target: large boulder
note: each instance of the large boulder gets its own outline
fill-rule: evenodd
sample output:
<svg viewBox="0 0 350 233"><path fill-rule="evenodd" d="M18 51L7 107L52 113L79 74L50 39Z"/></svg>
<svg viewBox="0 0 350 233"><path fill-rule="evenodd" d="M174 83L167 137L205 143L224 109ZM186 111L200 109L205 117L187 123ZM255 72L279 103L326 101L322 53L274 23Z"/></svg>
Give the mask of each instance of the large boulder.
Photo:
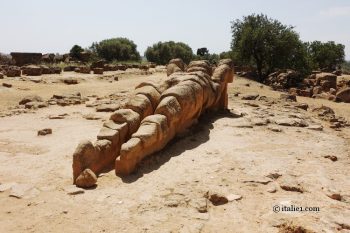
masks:
<svg viewBox="0 0 350 233"><path fill-rule="evenodd" d="M23 67L23 73L24 75L33 76L38 76L42 75L42 68L38 66L33 65L30 65Z"/></svg>
<svg viewBox="0 0 350 233"><path fill-rule="evenodd" d="M96 74L103 74L104 70L103 68L93 68L93 73Z"/></svg>
<svg viewBox="0 0 350 233"><path fill-rule="evenodd" d="M127 65L122 64L118 64L117 67L118 70L124 71L128 68Z"/></svg>
<svg viewBox="0 0 350 233"><path fill-rule="evenodd" d="M333 74L329 73L318 73L320 74L316 74L316 85L321 86L322 90L323 91L327 92L332 88L336 89L337 87L337 76Z"/></svg>
<svg viewBox="0 0 350 233"><path fill-rule="evenodd" d="M99 60L94 62L93 62L90 67L93 71L94 68L102 68L103 70L104 66L105 68L106 62L105 60Z"/></svg>
<svg viewBox="0 0 350 233"><path fill-rule="evenodd" d="M17 77L21 76L21 71L20 67L15 66L11 66L7 69L6 74L6 76L9 77Z"/></svg>
<svg viewBox="0 0 350 233"><path fill-rule="evenodd" d="M350 88L346 88L342 90L337 93L336 96L337 101L341 101L346 103L350 103Z"/></svg>
<svg viewBox="0 0 350 233"><path fill-rule="evenodd" d="M69 65L63 68L65 69L62 69L66 72L75 71L75 69L78 67L74 65Z"/></svg>
<svg viewBox="0 0 350 233"><path fill-rule="evenodd" d="M42 55L42 62L49 63L53 63L55 58L55 54L51 53L47 54Z"/></svg>
<svg viewBox="0 0 350 233"><path fill-rule="evenodd" d="M50 69L51 68L45 65L41 65L40 67L42 72L42 74L52 74L52 70Z"/></svg>
<svg viewBox="0 0 350 233"><path fill-rule="evenodd" d="M90 67L85 66L81 66L76 68L75 69L74 71L79 73L90 74L91 72L91 71Z"/></svg>
<svg viewBox="0 0 350 233"><path fill-rule="evenodd" d="M297 85L300 80L300 74L297 72L293 70L287 70L285 71L281 71L275 72L270 74L266 80L266 84L277 90L284 90L293 87L297 86Z"/></svg>

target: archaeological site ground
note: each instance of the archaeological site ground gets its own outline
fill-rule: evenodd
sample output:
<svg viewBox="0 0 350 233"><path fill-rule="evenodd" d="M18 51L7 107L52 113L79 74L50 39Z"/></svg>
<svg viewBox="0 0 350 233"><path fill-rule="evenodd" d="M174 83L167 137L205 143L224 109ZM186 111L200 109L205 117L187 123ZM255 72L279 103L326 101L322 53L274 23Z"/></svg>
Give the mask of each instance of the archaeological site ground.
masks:
<svg viewBox="0 0 350 233"><path fill-rule="evenodd" d="M167 77L167 67L158 66L144 70L129 68L124 71L105 71L102 75L67 72L37 76L5 77L0 81L10 84L10 88L1 86L0 176L1 227L3 232L99 232L114 232L164 232L164 228L172 232L230 232L234 229L273 232L293 228L319 232L324 229L335 231L347 229L349 212L349 157L350 129L349 125L350 109L347 103L337 103L326 100L291 95L275 91L270 87L233 74L230 61L224 61L212 72L206 62L193 62L185 72L178 65L173 65L180 70ZM319 211L275 213L273 209L275 205L282 206L318 207ZM168 71L173 73L174 69L170 63ZM65 80L75 80L73 85ZM342 75L341 80L350 78Z"/></svg>
<svg viewBox="0 0 350 233"><path fill-rule="evenodd" d="M91 11L86 14L72 2L72 7L63 10L68 16L75 12L68 24L62 14L59 40L64 44L70 39L95 41L88 47L70 43L70 49L62 50L51 36L56 19L48 18L44 10L53 3L44 3L40 23L34 23L38 28L27 28L28 22L37 18L39 14L27 13L31 16L21 21L22 37L18 37L7 27L0 39L0 233L21 232L78 232L175 233L233 233L240 232L311 233L350 232L350 65L346 43L335 33L329 40L318 38L317 28L301 27L309 18L300 21L295 16L291 21L296 27L285 24L284 18L277 15L276 20L265 15L242 11L237 17L222 6L216 6L221 10L219 16L208 2L189 14L191 2L186 9L176 8L173 3L141 4L138 10L123 10L129 3L105 5L99 14L94 13L100 6L89 9L91 2L83 4ZM335 15L350 19L349 7L321 12L322 27L331 26L338 30L331 18ZM211 34L221 27L227 13L232 20L227 28L229 41L222 53L217 53L225 35ZM114 27L117 15L142 15L135 26L130 18ZM0 22L17 25L14 17L0 16ZM127 35L129 29L140 37L134 41L118 35ZM177 12L176 23L169 23L170 12ZM37 13L25 2L19 9ZM164 39L169 38L188 40L191 45ZM101 39L102 30L106 25L109 39ZM51 51L56 49L61 53L48 53L47 42L51 39ZM42 38L33 40L32 36L40 29ZM306 40L308 30L313 30L315 37ZM243 3L235 6L238 10L250 4ZM82 30L87 24L89 29L85 35ZM286 7L278 6L288 16ZM188 24L191 30L181 30ZM73 28L76 19L80 26ZM18 18L24 17L20 10ZM189 15L193 22L188 22Z"/></svg>

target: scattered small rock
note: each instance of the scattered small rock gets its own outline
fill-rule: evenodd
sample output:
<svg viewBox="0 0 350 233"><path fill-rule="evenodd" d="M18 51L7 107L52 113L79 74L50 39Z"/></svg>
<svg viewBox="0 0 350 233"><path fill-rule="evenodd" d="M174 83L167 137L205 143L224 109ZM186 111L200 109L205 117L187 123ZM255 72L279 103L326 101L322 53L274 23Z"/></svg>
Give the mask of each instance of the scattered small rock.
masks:
<svg viewBox="0 0 350 233"><path fill-rule="evenodd" d="M68 195L74 195L83 194L85 192L84 189L76 187L75 185L72 185L65 187L64 190Z"/></svg>
<svg viewBox="0 0 350 233"><path fill-rule="evenodd" d="M208 200L215 206L223 205L228 203L228 200L226 196L222 194L218 193L212 193L208 194Z"/></svg>
<svg viewBox="0 0 350 233"><path fill-rule="evenodd" d="M231 109L229 113L230 113L230 117L235 118L240 118L244 116L244 113L240 112L236 110Z"/></svg>
<svg viewBox="0 0 350 233"><path fill-rule="evenodd" d="M338 193L334 193L330 194L327 194L328 197L335 200L340 201L342 200L342 196Z"/></svg>
<svg viewBox="0 0 350 233"><path fill-rule="evenodd" d="M323 126L321 125L311 125L306 128L308 129L318 131L323 131Z"/></svg>
<svg viewBox="0 0 350 233"><path fill-rule="evenodd" d="M48 107L48 103L46 102L29 102L25 104L25 108L28 109L34 109Z"/></svg>
<svg viewBox="0 0 350 233"><path fill-rule="evenodd" d="M230 194L226 197L229 202L241 200L242 198L242 196L240 195L234 194Z"/></svg>
<svg viewBox="0 0 350 233"><path fill-rule="evenodd" d="M282 132L282 129L279 127L272 125L268 127L269 130L275 132Z"/></svg>
<svg viewBox="0 0 350 233"><path fill-rule="evenodd" d="M329 159L334 162L338 160L337 156L331 155L327 155L323 157Z"/></svg>
<svg viewBox="0 0 350 233"><path fill-rule="evenodd" d="M243 183L256 183L266 185L271 182L272 182L272 180L268 178L261 178L257 177L259 178L254 178L248 179L243 181Z"/></svg>
<svg viewBox="0 0 350 233"><path fill-rule="evenodd" d="M49 119L64 119L65 117L65 116L69 115L65 113L65 114L51 115L50 114Z"/></svg>
<svg viewBox="0 0 350 233"><path fill-rule="evenodd" d="M78 84L79 83L77 79L75 78L66 78L62 80L63 82L64 83L70 85Z"/></svg>
<svg viewBox="0 0 350 233"><path fill-rule="evenodd" d="M113 112L119 109L120 109L120 105L118 104L102 104L96 107L96 109L97 112Z"/></svg>
<svg viewBox="0 0 350 233"><path fill-rule="evenodd" d="M259 94L246 94L242 96L241 99L244 100L256 100L259 96Z"/></svg>
<svg viewBox="0 0 350 233"><path fill-rule="evenodd" d="M44 128L46 129L39 130L37 134L39 136L46 136L44 135L52 134L52 129L48 128Z"/></svg>
<svg viewBox="0 0 350 233"><path fill-rule="evenodd" d="M40 96L34 95L28 95L30 96L25 96L19 103L19 105L25 105L26 103L33 102L43 102L43 100Z"/></svg>
<svg viewBox="0 0 350 233"><path fill-rule="evenodd" d="M252 121L253 124L257 126L264 126L268 124L270 122L266 119L262 118L253 118Z"/></svg>
<svg viewBox="0 0 350 233"><path fill-rule="evenodd" d="M282 176L281 174L277 173L271 173L266 176L267 177L275 180Z"/></svg>
<svg viewBox="0 0 350 233"><path fill-rule="evenodd" d="M308 107L309 107L308 104L304 103L301 103L294 106L297 108L302 109L306 111L307 111Z"/></svg>
<svg viewBox="0 0 350 233"><path fill-rule="evenodd" d="M88 120L99 120L102 118L99 116L91 113L89 114L83 115L83 119L84 118Z"/></svg>
<svg viewBox="0 0 350 233"><path fill-rule="evenodd" d="M94 172L89 169L86 169L77 177L76 181L76 185L79 187L84 188L88 188L92 187L96 184L97 180L97 178Z"/></svg>
<svg viewBox="0 0 350 233"><path fill-rule="evenodd" d="M266 191L270 193L276 193L277 191L276 187L272 186L270 187L266 190Z"/></svg>
<svg viewBox="0 0 350 233"><path fill-rule="evenodd" d="M304 191L302 187L297 183L294 182L290 180L289 181L285 181L282 183L280 183L280 186L283 190L292 192L296 192L303 193Z"/></svg>
<svg viewBox="0 0 350 233"><path fill-rule="evenodd" d="M9 88L13 87L12 86L12 84L6 83L2 83L2 86Z"/></svg>
<svg viewBox="0 0 350 233"><path fill-rule="evenodd" d="M286 101L297 102L296 95L289 94L283 93L280 95L280 99Z"/></svg>
<svg viewBox="0 0 350 233"><path fill-rule="evenodd" d="M10 197L14 197L20 199L22 198L32 190L34 189L34 187L30 185L26 184L16 184L11 187Z"/></svg>
<svg viewBox="0 0 350 233"><path fill-rule="evenodd" d="M305 127L309 126L307 122L305 120L296 118L277 118L279 119L275 119L275 123L278 125L286 126L299 127Z"/></svg>
<svg viewBox="0 0 350 233"><path fill-rule="evenodd" d="M250 106L255 108L259 107L259 105L255 103L252 103L248 102L243 104L246 104L244 105Z"/></svg>

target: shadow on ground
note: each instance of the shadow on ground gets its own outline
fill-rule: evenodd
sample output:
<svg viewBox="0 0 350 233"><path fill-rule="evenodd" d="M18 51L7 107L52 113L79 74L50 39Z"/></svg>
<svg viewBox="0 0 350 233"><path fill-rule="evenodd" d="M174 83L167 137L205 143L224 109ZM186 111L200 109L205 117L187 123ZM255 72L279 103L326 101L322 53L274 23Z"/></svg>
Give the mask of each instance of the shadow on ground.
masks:
<svg viewBox="0 0 350 233"><path fill-rule="evenodd" d="M199 119L198 123L190 128L185 134L175 138L162 150L144 159L138 166L135 172L127 176L121 177L122 181L126 183L131 183L136 181L144 175L158 169L172 158L180 155L187 150L191 150L208 141L209 139L210 130L213 129L213 123L217 120L223 118L236 118L236 116L229 111L213 114L209 113L202 115Z"/></svg>

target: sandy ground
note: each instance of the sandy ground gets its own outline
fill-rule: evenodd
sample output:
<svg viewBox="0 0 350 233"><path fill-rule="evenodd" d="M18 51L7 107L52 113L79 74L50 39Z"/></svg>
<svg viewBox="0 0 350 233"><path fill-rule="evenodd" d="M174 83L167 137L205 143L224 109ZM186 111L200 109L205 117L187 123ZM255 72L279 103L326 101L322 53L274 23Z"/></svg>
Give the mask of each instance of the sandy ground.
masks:
<svg viewBox="0 0 350 233"><path fill-rule="evenodd" d="M111 113L98 113L100 120L86 120L83 116L88 113L94 113L95 109L80 105L63 107L52 106L29 113L0 118L0 186L0 222L0 232L287 232L350 232L350 127L337 131L330 129L328 123L317 118L313 113L292 107L287 104L272 104L262 101L242 101L235 93L258 93L265 96L277 98L280 93L272 91L267 87L242 78L237 78L229 88L229 104L232 113L224 113L203 116L188 134L171 142L165 149L143 161L136 173L123 179L116 176L113 171L99 176L97 187L80 194L70 195L72 179L72 154L79 142L84 139L94 140L103 122ZM47 99L54 93L67 93L79 90L83 96L95 95L103 96L122 91L129 91L138 83L145 80L155 80L164 77L165 73L156 73L148 76L130 73L121 75L119 82L92 76L82 76L83 81L75 86L49 82L45 83L4 79L14 87L0 90L0 101L3 112L10 106L15 106L24 95L35 93ZM315 131L307 128L279 126L269 123L257 124L262 121L278 117L301 118L309 123L323 126L323 131ZM298 97L298 101L314 106L326 105L333 108L337 114L350 120L350 105ZM240 197L223 205L215 206L204 197L209 193L217 192L225 196L234 195ZM320 211L310 212L283 212L275 213L272 208L276 206L318 207ZM37 136L37 131L43 128L52 128L53 135ZM49 119L48 115L68 113L64 119ZM329 198L333 194L341 195L340 201ZM338 160L334 162L324 156L335 155ZM233 112L243 113L244 117L237 117ZM269 128L277 128L282 132L274 132ZM43 77L48 80L56 78ZM12 187L6 190L5 185Z"/></svg>

